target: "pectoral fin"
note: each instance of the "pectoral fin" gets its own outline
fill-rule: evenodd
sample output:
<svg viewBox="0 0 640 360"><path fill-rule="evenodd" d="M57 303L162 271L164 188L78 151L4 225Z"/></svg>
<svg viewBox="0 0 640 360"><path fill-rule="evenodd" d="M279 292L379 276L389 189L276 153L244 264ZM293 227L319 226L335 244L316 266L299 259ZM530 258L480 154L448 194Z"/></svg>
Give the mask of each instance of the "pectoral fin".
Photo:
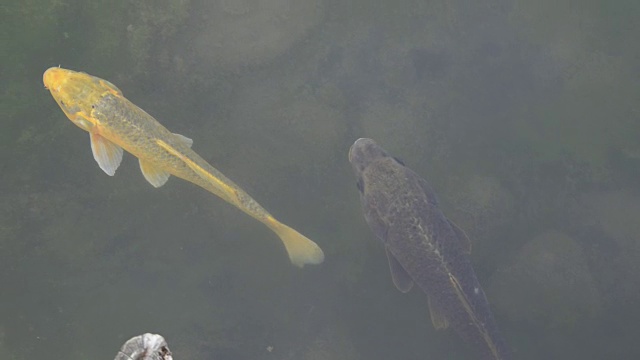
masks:
<svg viewBox="0 0 640 360"><path fill-rule="evenodd" d="M402 266L389 250L387 247L386 252L389 264L391 274L393 282L397 289L403 293L410 291L413 286L413 280Z"/></svg>
<svg viewBox="0 0 640 360"><path fill-rule="evenodd" d="M428 303L430 315L434 328L438 330L448 328L449 324L448 319L444 316L444 312L432 301L430 296L428 296Z"/></svg>
<svg viewBox="0 0 640 360"><path fill-rule="evenodd" d="M114 175L122 160L123 153L123 149L119 146L115 144L98 134L90 133L90 142L93 155L99 166L104 172L111 176Z"/></svg>
<svg viewBox="0 0 640 360"><path fill-rule="evenodd" d="M158 188L165 184L171 175L165 171L154 166L147 162L140 159L139 162L142 173L146 180L150 183L155 187Z"/></svg>
<svg viewBox="0 0 640 360"><path fill-rule="evenodd" d="M471 252L472 245L470 240L466 233L452 221L448 220L449 224L456 234L460 242L462 247L465 251L468 254L472 253Z"/></svg>

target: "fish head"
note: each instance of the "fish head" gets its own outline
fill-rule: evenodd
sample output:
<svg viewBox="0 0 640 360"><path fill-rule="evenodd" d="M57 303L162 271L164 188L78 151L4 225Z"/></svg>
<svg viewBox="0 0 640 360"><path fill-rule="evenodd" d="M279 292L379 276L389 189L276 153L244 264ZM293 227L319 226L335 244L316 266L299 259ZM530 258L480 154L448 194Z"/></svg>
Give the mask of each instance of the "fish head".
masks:
<svg viewBox="0 0 640 360"><path fill-rule="evenodd" d="M386 151L376 144L374 140L367 138L358 138L350 148L348 158L356 174L359 175L372 163L379 159L381 159L389 156Z"/></svg>
<svg viewBox="0 0 640 360"><path fill-rule="evenodd" d="M378 183L383 179L378 179L380 175L391 172L396 173L404 166L403 162L389 154L372 139L364 138L360 138L354 142L349 151L348 157L356 176L358 180L358 188L363 194L366 183L374 182Z"/></svg>
<svg viewBox="0 0 640 360"><path fill-rule="evenodd" d="M403 164L384 150L371 139L360 138L350 148L348 157L357 178L357 185L362 203L365 218L375 235L381 240L386 243L388 239L387 235L390 224L390 214L394 213L399 193L403 191L402 182L405 177L405 169Z"/></svg>
<svg viewBox="0 0 640 360"><path fill-rule="evenodd" d="M97 121L93 115L94 106L101 98L107 94L112 94L116 96L122 96L121 91L114 85L105 80L90 75L82 72L78 72L58 67L52 67L45 71L43 75L43 80L44 86L48 89L55 100L70 120L79 127L90 132L97 123Z"/></svg>

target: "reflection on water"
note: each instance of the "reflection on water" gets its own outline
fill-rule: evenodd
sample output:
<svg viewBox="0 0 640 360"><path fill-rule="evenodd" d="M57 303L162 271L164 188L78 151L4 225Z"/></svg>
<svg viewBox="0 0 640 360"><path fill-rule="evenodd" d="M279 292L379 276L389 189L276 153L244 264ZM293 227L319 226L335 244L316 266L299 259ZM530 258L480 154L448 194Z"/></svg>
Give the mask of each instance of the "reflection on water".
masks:
<svg viewBox="0 0 640 360"><path fill-rule="evenodd" d="M50 357L76 359L110 356L130 337L149 331L165 335L176 359L349 359L424 358L473 359L475 354L452 333L433 330L423 298L419 293L399 294L392 287L382 249L366 227L347 160L348 147L357 137L371 137L433 183L445 211L472 236L474 264L502 331L519 359L636 358L640 353L635 325L640 319L635 304L640 300L638 258L640 203L640 123L638 69L638 2L591 2L578 7L571 1L388 1L264 0L93 2L31 0L6 4L1 28L7 34L0 142L2 165L0 216L0 349L3 358L19 360ZM159 190L147 185L134 158L126 155L116 177L105 176L92 159L87 136L68 121L41 86L42 71L57 64L111 80L132 100L171 130L194 139L193 148L281 219L317 241L327 256L323 266L300 269L291 266L277 238L227 204L189 184L173 178Z"/></svg>

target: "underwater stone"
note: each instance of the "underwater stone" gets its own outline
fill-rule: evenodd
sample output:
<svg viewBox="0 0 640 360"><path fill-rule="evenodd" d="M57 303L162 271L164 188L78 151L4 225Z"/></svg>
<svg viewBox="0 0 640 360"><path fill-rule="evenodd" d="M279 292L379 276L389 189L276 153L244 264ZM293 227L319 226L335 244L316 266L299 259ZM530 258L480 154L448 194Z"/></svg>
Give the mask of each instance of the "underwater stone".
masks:
<svg viewBox="0 0 640 360"><path fill-rule="evenodd" d="M504 313L514 320L541 324L546 327L571 326L586 318L593 318L601 309L600 295L590 273L585 253L576 241L565 234L555 231L549 231L538 236L526 243L510 264L496 273L490 283L488 295L498 313Z"/></svg>

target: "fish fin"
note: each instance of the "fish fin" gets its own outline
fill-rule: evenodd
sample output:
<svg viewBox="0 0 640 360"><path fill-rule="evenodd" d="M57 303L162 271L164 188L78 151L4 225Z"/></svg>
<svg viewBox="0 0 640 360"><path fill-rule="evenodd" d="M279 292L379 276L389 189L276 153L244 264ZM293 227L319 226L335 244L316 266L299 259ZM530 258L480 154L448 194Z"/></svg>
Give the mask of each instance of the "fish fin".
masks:
<svg viewBox="0 0 640 360"><path fill-rule="evenodd" d="M275 232L279 236L285 247L291 262L298 267L302 267L307 264L319 264L323 262L324 258L324 253L317 244L291 228L279 222L271 217L265 219L259 219ZM218 178L182 153L160 139L156 139L156 143L170 154L179 158L193 171L199 176L205 180L211 182L219 192L217 195L235 205L240 207L236 189L231 186L224 181Z"/></svg>
<svg viewBox="0 0 640 360"><path fill-rule="evenodd" d="M99 79L101 84L102 85L110 89L108 90L114 95L120 97L122 97L122 93L115 85L108 81L103 79Z"/></svg>
<svg viewBox="0 0 640 360"><path fill-rule="evenodd" d="M457 296L468 315L470 316L473 323L478 326L479 322L472 307L472 304L459 281L453 274L449 273L450 282ZM479 293L481 289L478 286L477 290ZM482 292L483 297L485 292ZM480 326L477 328L481 328Z"/></svg>
<svg viewBox="0 0 640 360"><path fill-rule="evenodd" d="M492 336L487 330L484 323L478 317L473 307L472 302L468 297L457 278L453 274L449 273L449 279L460 301L471 321L471 322L481 334L495 359L501 359L505 358L499 355L498 345L494 340ZM487 303L487 300L483 290L479 286L474 289L474 294L471 296L483 296L482 302Z"/></svg>
<svg viewBox="0 0 640 360"><path fill-rule="evenodd" d="M178 142L185 145L190 148L191 148L192 144L193 144L193 140L187 137L180 134L174 133L174 134Z"/></svg>
<svg viewBox="0 0 640 360"><path fill-rule="evenodd" d="M214 193L232 204L238 204L236 197L236 190L231 186L230 186L224 181L216 177L208 171L199 165L182 153L165 142L159 139L156 139L156 143L161 147L172 155L175 156L181 160L193 171L204 180L213 184L216 190L219 191Z"/></svg>
<svg viewBox="0 0 640 360"><path fill-rule="evenodd" d="M471 254L472 245L470 240L466 233L456 224L452 221L447 219L451 227L454 231L456 233L457 237L459 240L462 247L467 254Z"/></svg>
<svg viewBox="0 0 640 360"><path fill-rule="evenodd" d="M143 175L147 181L155 187L158 188L165 184L169 178L170 174L164 170L160 169L146 161L140 159L139 164Z"/></svg>
<svg viewBox="0 0 640 360"><path fill-rule="evenodd" d="M436 206L440 203L437 196L435 192L429 183L425 180L423 178L417 177L418 184L422 189L427 197L427 200L429 204Z"/></svg>
<svg viewBox="0 0 640 360"><path fill-rule="evenodd" d="M105 138L99 134L95 133L90 133L90 142L93 155L99 166L104 172L110 176L114 175L122 160L123 154L123 149Z"/></svg>
<svg viewBox="0 0 640 360"><path fill-rule="evenodd" d="M439 330L448 328L449 324L448 320L444 314L438 306L432 301L430 296L427 296L430 315L433 325L436 330Z"/></svg>
<svg viewBox="0 0 640 360"><path fill-rule="evenodd" d="M389 250L388 247L385 249L388 260L392 279L394 284L399 291L403 293L406 293L412 289L413 285L413 279L409 275L404 268Z"/></svg>
<svg viewBox="0 0 640 360"><path fill-rule="evenodd" d="M290 259L291 263L298 267L302 267L307 264L319 264L323 262L324 258L324 254L320 247L314 242L295 230L273 219L266 223L279 237L283 243Z"/></svg>

